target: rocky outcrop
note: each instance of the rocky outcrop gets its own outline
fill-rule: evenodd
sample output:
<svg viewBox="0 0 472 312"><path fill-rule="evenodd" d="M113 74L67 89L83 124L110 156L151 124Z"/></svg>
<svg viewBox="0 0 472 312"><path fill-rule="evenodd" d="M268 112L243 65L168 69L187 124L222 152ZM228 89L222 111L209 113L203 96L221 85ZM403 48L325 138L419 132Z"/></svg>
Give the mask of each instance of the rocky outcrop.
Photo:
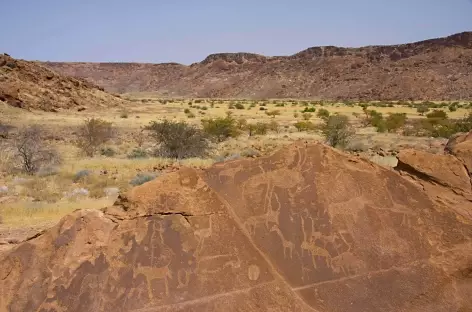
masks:
<svg viewBox="0 0 472 312"><path fill-rule="evenodd" d="M125 103L122 99L107 93L101 88L81 78L65 77L53 71L34 62L29 62L15 59L3 53L0 57L0 100L14 107L47 111L55 111L59 109L105 107L121 105Z"/></svg>
<svg viewBox="0 0 472 312"><path fill-rule="evenodd" d="M220 53L210 55L201 62L188 66L175 64L101 63L69 63L47 62L43 64L58 72L84 78L114 92L155 91L165 96L184 97L249 98L291 98L385 100L447 100L472 99L472 32L465 32L446 37L405 44L385 46L371 46L356 48L350 48L327 46L310 48L290 56L267 57L250 53Z"/></svg>
<svg viewBox="0 0 472 312"><path fill-rule="evenodd" d="M346 155L320 144L297 143L266 157L221 163L203 171L185 168L135 188L113 206L101 211L78 211L66 217L55 227L20 245L0 259L0 311L318 311L322 312L387 311L472 311L472 217L467 198L445 185L457 186L449 174L436 174L435 169L449 170L432 166L425 169L411 161L412 167L434 179L413 178L415 173L395 172L356 157ZM454 203L438 196L441 192L453 196ZM421 154L426 163L432 162L434 155ZM430 184L437 192L431 193L426 189Z"/></svg>

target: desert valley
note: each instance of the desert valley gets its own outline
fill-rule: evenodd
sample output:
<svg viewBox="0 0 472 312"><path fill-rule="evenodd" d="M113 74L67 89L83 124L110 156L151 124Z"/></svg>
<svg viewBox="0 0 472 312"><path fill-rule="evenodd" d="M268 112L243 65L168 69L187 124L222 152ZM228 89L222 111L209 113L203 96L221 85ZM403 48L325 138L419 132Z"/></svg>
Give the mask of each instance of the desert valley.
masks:
<svg viewBox="0 0 472 312"><path fill-rule="evenodd" d="M218 53L190 65L179 64L58 62L23 60L7 54L0 54L0 311L317 311L322 312L367 311L472 311L472 31L445 37L398 45L349 48L329 46L313 47L288 56L266 56L249 53Z"/></svg>

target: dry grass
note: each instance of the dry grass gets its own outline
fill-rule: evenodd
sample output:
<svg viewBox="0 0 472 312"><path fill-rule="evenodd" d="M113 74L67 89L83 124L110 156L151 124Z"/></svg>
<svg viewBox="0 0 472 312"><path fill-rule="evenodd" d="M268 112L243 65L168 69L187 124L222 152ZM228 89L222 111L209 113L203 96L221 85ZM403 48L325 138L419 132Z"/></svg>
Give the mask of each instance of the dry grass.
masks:
<svg viewBox="0 0 472 312"><path fill-rule="evenodd" d="M4 224L13 227L21 227L34 225L44 223L56 222L66 215L78 209L98 209L113 205L113 200L105 198L100 199L86 199L78 201L60 201L53 203L42 202L20 201L10 204L1 204L0 209Z"/></svg>
<svg viewBox="0 0 472 312"><path fill-rule="evenodd" d="M200 100L189 105L189 100L169 101L165 104L152 93L127 95L132 101L130 106L111 108L106 110L62 111L57 113L31 112L9 107L0 102L0 114L5 121L17 127L33 124L42 124L57 141L56 145L63 158L63 163L56 174L45 177L24 177L29 180L21 185L11 186L14 177L8 170L11 154L0 148L0 181L11 188L17 201L7 204L0 204L0 212L4 223L10 226L21 226L25 224L36 224L50 220L57 220L66 214L76 209L89 208L101 208L113 203L109 199L105 199L103 189L109 187L117 187L124 193L131 187L129 181L139 173L152 172L169 165L181 165L198 168L205 168L210 166L218 159L235 156L252 151L262 154L270 153L282 146L298 140L324 140L318 133L297 132L293 124L302 119L302 112L305 107L303 101L295 102L278 100L277 103L285 103L285 106L276 106L272 100L266 101ZM202 118L223 117L229 110L236 119L243 118L250 123L276 121L280 126L280 132L276 133L272 132L263 136L249 137L245 134L237 138L227 140L215 146L214 153L206 159L189 159L178 162L172 159L156 158L128 159L127 154L139 145L132 137L138 130L152 121L167 119L181 121L200 126ZM118 153L112 157L99 156L91 158L83 158L73 143L73 132L75 127L83 123L88 117L98 117L113 123L120 134L110 145ZM427 146L431 143L429 138L414 138L402 137L395 134L381 134L370 128L358 129L355 141L366 148L379 147L390 149L401 144ZM317 111L322 107L333 113L347 114L353 122L359 121L356 116L362 116L363 112L361 106L347 106L341 103L314 106ZM390 113L406 113L409 118L424 118L417 113L415 108L396 105L392 107L368 107L386 115ZM67 192L79 188L86 188L90 193L90 198L74 201L64 199ZM90 170L94 174L76 183L72 182L75 175L79 170ZM467 114L469 110L461 108L454 112L445 110L451 118L460 118ZM376 162L390 166L393 159L371 158ZM244 109L229 109L229 105L236 102L244 104ZM280 110L280 115L273 118L266 115L266 111ZM309 120L316 124L321 122L314 112ZM188 108L196 117L191 118L183 111ZM150 142L146 142L142 148L150 148ZM267 110L259 110L262 106ZM199 109L194 106L205 107Z"/></svg>

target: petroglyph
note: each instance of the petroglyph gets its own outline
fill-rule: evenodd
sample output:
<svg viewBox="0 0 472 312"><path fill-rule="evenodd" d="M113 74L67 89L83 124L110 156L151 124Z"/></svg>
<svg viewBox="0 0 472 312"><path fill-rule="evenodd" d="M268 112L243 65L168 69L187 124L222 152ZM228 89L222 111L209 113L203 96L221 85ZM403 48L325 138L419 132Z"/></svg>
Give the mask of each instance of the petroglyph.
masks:
<svg viewBox="0 0 472 312"><path fill-rule="evenodd" d="M472 311L472 283L468 277L472 260L472 218L456 211L472 210L472 202L443 186L423 181L421 188L394 172L340 153L323 145L299 143L264 158L219 164L205 171L183 170L134 188L123 207L118 201L110 215L105 212L77 211L63 220L54 228L20 245L0 259L0 307L0 311L157 311L166 312L189 311L276 311L327 312ZM434 190L429 198L424 189Z"/></svg>

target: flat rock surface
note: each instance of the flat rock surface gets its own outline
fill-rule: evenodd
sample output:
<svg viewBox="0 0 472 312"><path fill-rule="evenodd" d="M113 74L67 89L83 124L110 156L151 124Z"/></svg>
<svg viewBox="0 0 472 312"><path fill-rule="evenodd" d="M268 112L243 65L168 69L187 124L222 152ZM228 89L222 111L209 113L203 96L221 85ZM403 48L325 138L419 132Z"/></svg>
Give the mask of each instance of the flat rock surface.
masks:
<svg viewBox="0 0 472 312"><path fill-rule="evenodd" d="M133 189L127 197L120 197L115 205L101 211L85 210L74 212L48 231L15 247L0 259L0 311L311 311L330 312L363 311L432 311L457 312L472 311L472 217L425 191L426 183L453 197L459 205L469 201L448 187L417 177L424 185L396 172L357 158L345 155L323 145L296 143L268 157L218 164L204 171L184 168Z"/></svg>

